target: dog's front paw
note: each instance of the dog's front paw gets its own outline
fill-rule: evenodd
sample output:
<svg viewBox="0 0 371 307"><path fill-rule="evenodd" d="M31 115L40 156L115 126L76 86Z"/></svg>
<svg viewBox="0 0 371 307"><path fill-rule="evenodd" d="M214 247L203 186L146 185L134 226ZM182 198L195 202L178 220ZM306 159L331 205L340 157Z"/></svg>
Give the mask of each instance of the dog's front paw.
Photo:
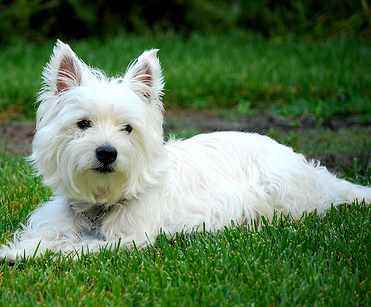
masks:
<svg viewBox="0 0 371 307"><path fill-rule="evenodd" d="M17 254L8 247L2 247L0 250L0 263L2 263L4 262L11 266L13 266L15 263L17 258Z"/></svg>

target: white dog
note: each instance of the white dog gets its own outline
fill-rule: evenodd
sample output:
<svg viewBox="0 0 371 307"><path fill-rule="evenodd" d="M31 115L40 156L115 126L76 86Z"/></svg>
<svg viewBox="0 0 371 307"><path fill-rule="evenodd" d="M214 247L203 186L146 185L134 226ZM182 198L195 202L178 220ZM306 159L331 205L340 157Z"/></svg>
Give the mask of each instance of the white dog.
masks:
<svg viewBox="0 0 371 307"><path fill-rule="evenodd" d="M53 198L32 213L26 225L14 235L14 241L0 250L0 257L13 261L18 257L43 254L47 250L77 255L82 251L94 251L115 244L143 246L154 241L161 231L168 234L203 229L215 231L233 223L249 223L263 216L271 218L275 211L298 217L304 212L317 209L319 213L333 205L356 200L371 201L371 188L364 187L339 179L317 164L306 160L303 156L265 136L251 133L223 132L198 135L187 140L163 142L163 108L161 100L164 82L156 50L146 51L130 65L123 77L109 78L99 71L91 69L78 58L69 46L59 41L56 45L50 61L43 73L43 86L40 93L35 137L33 143L32 163L45 182L54 192Z"/></svg>

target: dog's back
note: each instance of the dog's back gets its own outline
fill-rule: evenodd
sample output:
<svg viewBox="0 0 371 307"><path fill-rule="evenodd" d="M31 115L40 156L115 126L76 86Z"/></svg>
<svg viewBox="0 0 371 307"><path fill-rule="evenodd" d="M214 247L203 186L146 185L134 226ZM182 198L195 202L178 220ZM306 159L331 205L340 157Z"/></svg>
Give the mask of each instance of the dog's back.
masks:
<svg viewBox="0 0 371 307"><path fill-rule="evenodd" d="M210 214L209 223L211 228L218 228L222 227L231 220L240 220L242 215L245 219L252 220L261 215L271 217L275 210L298 217L304 212L316 210L322 212L330 206L354 201L354 199L371 201L371 188L359 186L338 178L316 161L307 161L303 155L296 153L290 148L279 143L268 137L253 133L229 132L217 132L208 134L202 134L183 141L172 141L166 145L171 164L168 175L167 184L168 195L172 195L171 200L174 204L174 211L181 205L183 213L186 209L185 205L189 204L191 212L198 212L198 214Z"/></svg>

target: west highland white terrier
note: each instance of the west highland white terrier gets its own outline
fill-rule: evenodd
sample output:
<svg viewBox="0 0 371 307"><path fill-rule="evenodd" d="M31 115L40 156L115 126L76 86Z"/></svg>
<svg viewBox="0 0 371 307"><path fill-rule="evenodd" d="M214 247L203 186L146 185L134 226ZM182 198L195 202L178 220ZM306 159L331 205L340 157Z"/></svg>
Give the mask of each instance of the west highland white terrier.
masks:
<svg viewBox="0 0 371 307"><path fill-rule="evenodd" d="M54 196L31 214L26 224L14 236L14 240L0 250L0 258L12 261L24 256L40 255L49 250L66 254L78 255L83 251L97 251L103 247L110 247L119 242L125 246L135 245L141 247L155 240L160 232L168 234L203 229L214 231L235 223L250 223L262 216L269 218L276 212L298 217L303 213L315 210L322 212L330 206L360 200L371 201L371 188L358 185L337 178L324 167L306 160L304 156L266 136L254 133L222 132L198 135L186 140L163 142L163 106L161 100L164 84L156 49L146 51L130 65L123 76L110 78L100 71L91 68L78 58L68 45L58 41L51 58L43 73L43 85L38 98L39 104L31 161L44 183L53 190Z"/></svg>

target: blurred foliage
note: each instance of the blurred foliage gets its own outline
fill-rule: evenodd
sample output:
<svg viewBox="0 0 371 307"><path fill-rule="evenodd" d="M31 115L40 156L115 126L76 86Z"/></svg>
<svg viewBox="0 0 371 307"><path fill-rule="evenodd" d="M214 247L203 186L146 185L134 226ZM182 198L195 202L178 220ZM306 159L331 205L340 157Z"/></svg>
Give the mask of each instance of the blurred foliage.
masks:
<svg viewBox="0 0 371 307"><path fill-rule="evenodd" d="M353 36L371 36L371 7L367 0L300 0L296 1L250 0L172 0L123 1L103 0L92 1L84 0L0 0L0 42L8 42L19 37L34 40L42 40L49 37L74 38L111 36L120 32L131 32L142 33L154 31L174 31L188 34L195 31L210 32L222 32L237 28L243 30L258 32L265 36L282 36L290 34L309 35L313 37L324 37L342 34Z"/></svg>

